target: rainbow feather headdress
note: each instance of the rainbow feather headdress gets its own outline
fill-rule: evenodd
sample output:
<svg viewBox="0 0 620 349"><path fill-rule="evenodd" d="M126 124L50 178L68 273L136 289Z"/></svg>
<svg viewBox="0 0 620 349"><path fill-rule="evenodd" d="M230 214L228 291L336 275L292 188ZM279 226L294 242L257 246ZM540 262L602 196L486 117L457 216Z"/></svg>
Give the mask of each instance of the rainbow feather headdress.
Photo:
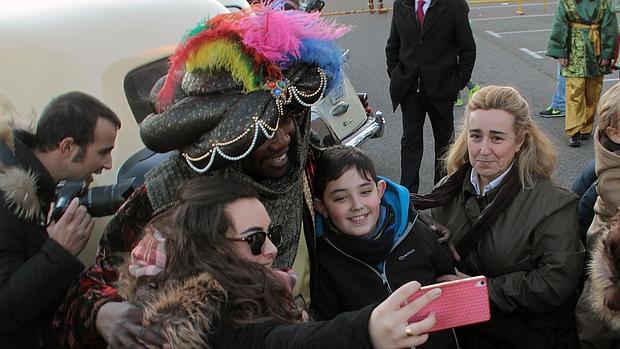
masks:
<svg viewBox="0 0 620 349"><path fill-rule="evenodd" d="M178 148L192 170L204 173L216 162L225 160L234 161L244 158L266 138L272 138L289 108L308 108L320 101L341 78L342 51L333 41L346 33L350 28L319 18L319 12L311 13L284 9L280 1L256 5L250 10L229 14L221 14L206 20L187 32L170 60L170 67L163 86L155 86L157 114L151 114L141 123L141 136L146 146L158 152L165 152Z"/></svg>
<svg viewBox="0 0 620 349"><path fill-rule="evenodd" d="M234 80L242 84L246 93L266 88L267 83L280 81L284 78L282 72L293 64L300 62L316 65L324 71L328 79L325 93L340 80L341 50L333 41L348 32L348 27L335 24L319 17L319 12L308 13L301 11L284 11L282 2L276 1L268 4L260 4L253 7L251 11L243 11L232 14L222 14L199 24L188 32L170 60L171 65L168 74L173 78L167 80L158 96L160 106L165 109L173 100L175 87L185 72L225 70L231 74Z"/></svg>

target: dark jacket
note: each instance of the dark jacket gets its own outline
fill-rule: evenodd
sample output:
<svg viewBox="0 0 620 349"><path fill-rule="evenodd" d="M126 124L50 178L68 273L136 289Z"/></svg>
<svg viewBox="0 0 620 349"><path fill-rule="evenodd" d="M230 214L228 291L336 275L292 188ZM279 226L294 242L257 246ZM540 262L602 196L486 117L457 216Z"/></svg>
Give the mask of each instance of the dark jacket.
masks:
<svg viewBox="0 0 620 349"><path fill-rule="evenodd" d="M382 200L383 205L390 206L393 212L397 212L395 220L399 225L394 233L395 241L389 256L379 268L368 264L340 249L337 243L324 234L317 240L317 253L319 268L317 277L318 291L313 301L319 319L330 319L343 312L357 310L365 306L384 300L396 289L414 279L424 285L435 284L439 275L454 274L454 266L449 250L439 243L437 234L431 231L428 226L421 221L409 202L409 193L406 188L386 180L388 184ZM451 329L431 335L428 342L421 348L456 348L455 338ZM322 230L322 218L317 213L316 227L318 233Z"/></svg>
<svg viewBox="0 0 620 349"><path fill-rule="evenodd" d="M462 89L470 79L476 56L476 48L468 17L469 8L465 0L432 0L426 14L422 31L417 21L414 0L395 0L391 28L386 47L387 71L391 79L390 88L391 99L395 110L400 103L401 99L410 87L422 90L429 96L438 99L454 99L458 91Z"/></svg>
<svg viewBox="0 0 620 349"><path fill-rule="evenodd" d="M350 348L363 349L370 349L374 348L371 343L368 325L370 316L376 305L375 304L354 312L343 313L330 321L315 321L294 325L285 325L261 324L222 332L213 347L217 349L232 348L279 349L293 348L298 349L346 349Z"/></svg>
<svg viewBox="0 0 620 349"><path fill-rule="evenodd" d="M546 348L571 348L575 340L575 335L573 311L583 266L584 249L579 237L576 211L577 197L565 189L558 187L548 178L536 178L533 187L521 189L508 208L502 212L491 226L478 241L472 253L462 258L473 275L481 274L487 276L492 307L491 321L479 326L484 329L476 336L474 348L507 348L511 347ZM491 206L499 188L487 193L484 200L477 197L467 174L462 191L450 204L433 210L433 218L450 230L455 246L478 218L485 200ZM519 340L528 340L527 344L517 345ZM530 345L538 342L540 346Z"/></svg>
<svg viewBox="0 0 620 349"><path fill-rule="evenodd" d="M82 263L52 239L48 238L45 223L45 216L54 197L55 183L45 168L36 158L31 150L10 132L0 133L4 135L2 140L8 145L18 163L13 166L5 159L0 166L0 194L4 199L0 208L0 348L55 348L56 343L52 333L52 318L71 282L83 268Z"/></svg>

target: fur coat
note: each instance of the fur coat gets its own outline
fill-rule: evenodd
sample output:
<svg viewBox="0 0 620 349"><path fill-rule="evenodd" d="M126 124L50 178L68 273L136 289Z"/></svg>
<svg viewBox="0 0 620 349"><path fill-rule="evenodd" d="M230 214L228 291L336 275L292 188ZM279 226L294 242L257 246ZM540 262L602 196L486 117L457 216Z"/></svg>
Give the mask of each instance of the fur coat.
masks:
<svg viewBox="0 0 620 349"><path fill-rule="evenodd" d="M72 281L84 267L80 261L47 235L45 216L54 197L55 183L49 173L18 135L26 135L13 130L9 123L0 123L0 137L2 141L0 145L0 196L2 200L0 207L0 347L4 349L17 348L56 348L56 342L52 333L52 317Z"/></svg>
<svg viewBox="0 0 620 349"><path fill-rule="evenodd" d="M29 169L24 169L15 162L16 144L16 140L11 125L6 121L0 121L0 138L7 150L11 153L12 157L0 157L0 191L3 193L4 203L12 208L17 217L28 220L44 218L44 213L41 206L37 192L36 177L34 173Z"/></svg>
<svg viewBox="0 0 620 349"><path fill-rule="evenodd" d="M617 281L620 277L620 235L615 231L614 218L620 205L620 196L618 190L620 186L620 155L608 150L603 146L597 129L595 133L595 148L596 172L598 177L597 188L599 195L594 207L595 216L587 234L587 242L590 258L588 265L588 278L585 282L583 291L576 308L577 325L579 338L584 346L590 346L601 349L606 348L615 348L620 346L620 285Z"/></svg>
<svg viewBox="0 0 620 349"><path fill-rule="evenodd" d="M125 299L142 307L144 311L143 316L143 323L145 327L159 329L168 343L175 349L203 348L208 349L213 348L211 337L216 333L220 319L220 315L226 302L226 293L218 282L207 273L194 275L180 282L161 282L162 278L149 277L133 278L124 267L121 273L119 281L119 294Z"/></svg>

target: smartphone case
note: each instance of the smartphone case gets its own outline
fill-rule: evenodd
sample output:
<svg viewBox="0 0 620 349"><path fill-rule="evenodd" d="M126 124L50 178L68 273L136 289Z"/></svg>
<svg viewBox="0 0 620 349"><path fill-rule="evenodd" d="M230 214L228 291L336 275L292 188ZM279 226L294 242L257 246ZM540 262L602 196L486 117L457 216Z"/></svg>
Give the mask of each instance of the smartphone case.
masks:
<svg viewBox="0 0 620 349"><path fill-rule="evenodd" d="M473 277L431 285L423 287L407 299L409 303L429 291L435 288L440 288L442 292L438 299L429 304L409 319L409 322L416 322L425 318L429 313L434 312L437 320L435 325L429 332L439 331L444 329L457 327L487 321L490 319L490 314L489 299L487 287L487 282L484 276Z"/></svg>

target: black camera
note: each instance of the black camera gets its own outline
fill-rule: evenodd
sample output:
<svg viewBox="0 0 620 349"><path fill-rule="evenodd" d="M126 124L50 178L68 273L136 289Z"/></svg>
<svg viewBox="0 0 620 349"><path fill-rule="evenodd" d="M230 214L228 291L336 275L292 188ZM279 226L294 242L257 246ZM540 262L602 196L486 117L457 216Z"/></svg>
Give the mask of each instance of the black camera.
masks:
<svg viewBox="0 0 620 349"><path fill-rule="evenodd" d="M89 214L93 217L102 217L114 214L126 199L131 195L134 190L134 186L135 178L124 179L113 185L101 186L92 188L88 188L88 184L84 181L79 182L75 181L62 181L57 185L56 192L56 201L54 209L50 216L50 221L58 221L66 210L73 198L79 197L79 204L85 206Z"/></svg>

